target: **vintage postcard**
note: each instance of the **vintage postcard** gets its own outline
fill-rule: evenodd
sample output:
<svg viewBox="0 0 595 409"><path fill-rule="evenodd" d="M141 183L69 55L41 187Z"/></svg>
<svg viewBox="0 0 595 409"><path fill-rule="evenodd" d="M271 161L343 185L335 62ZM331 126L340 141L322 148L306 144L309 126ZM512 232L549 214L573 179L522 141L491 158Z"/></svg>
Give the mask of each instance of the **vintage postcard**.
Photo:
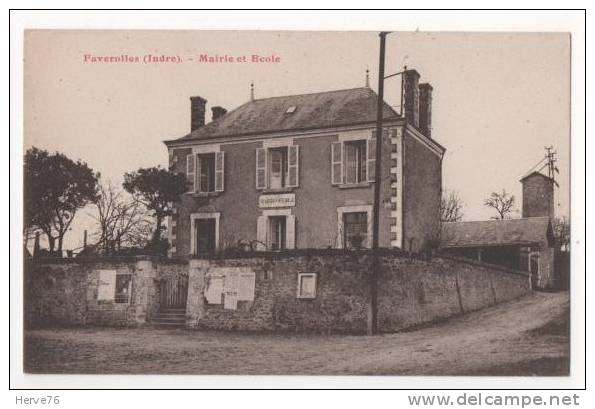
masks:
<svg viewBox="0 0 595 409"><path fill-rule="evenodd" d="M28 28L23 35L23 261L22 362L24 374L163 375L254 375L567 377L571 375L570 332L571 276L571 239L571 57L572 37L568 32L183 30L72 30Z"/></svg>

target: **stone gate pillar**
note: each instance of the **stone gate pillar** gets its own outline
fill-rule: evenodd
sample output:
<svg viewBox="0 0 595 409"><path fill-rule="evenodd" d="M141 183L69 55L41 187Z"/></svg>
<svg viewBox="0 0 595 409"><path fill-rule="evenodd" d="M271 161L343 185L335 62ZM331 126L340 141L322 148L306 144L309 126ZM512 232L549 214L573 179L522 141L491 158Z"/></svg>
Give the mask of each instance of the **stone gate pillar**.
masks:
<svg viewBox="0 0 595 409"><path fill-rule="evenodd" d="M154 280L157 276L157 272L150 257L137 257L135 267L133 280L134 290L132 296L132 304L134 304L134 316L127 318L132 320L138 325L147 323L149 312L152 308L152 304L155 300L155 289Z"/></svg>
<svg viewBox="0 0 595 409"><path fill-rule="evenodd" d="M186 328L196 328L198 325L201 318L204 314L205 309L204 300L205 275L210 266L209 260L190 259L189 264L188 291L188 295L186 307Z"/></svg>

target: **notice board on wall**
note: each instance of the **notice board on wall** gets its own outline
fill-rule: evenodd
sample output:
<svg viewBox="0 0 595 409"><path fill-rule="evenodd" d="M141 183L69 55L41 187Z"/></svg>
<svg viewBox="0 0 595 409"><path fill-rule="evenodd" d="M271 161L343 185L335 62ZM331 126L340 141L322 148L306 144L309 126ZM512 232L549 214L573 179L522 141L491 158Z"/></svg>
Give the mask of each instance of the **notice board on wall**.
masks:
<svg viewBox="0 0 595 409"><path fill-rule="evenodd" d="M114 300L115 296L116 278L116 270L97 270L99 278L98 287L97 300Z"/></svg>
<svg viewBox="0 0 595 409"><path fill-rule="evenodd" d="M251 269L244 267L221 267L212 269L207 275L207 286L205 290L205 296L209 304L221 304L223 299L224 309L237 309L237 301L253 301L255 297L255 273Z"/></svg>

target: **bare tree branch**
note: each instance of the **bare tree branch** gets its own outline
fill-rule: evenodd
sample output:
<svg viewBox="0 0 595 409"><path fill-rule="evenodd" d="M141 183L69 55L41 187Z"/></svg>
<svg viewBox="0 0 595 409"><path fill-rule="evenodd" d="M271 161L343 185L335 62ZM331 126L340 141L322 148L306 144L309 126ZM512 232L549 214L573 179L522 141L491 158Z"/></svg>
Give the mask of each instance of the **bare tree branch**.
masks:
<svg viewBox="0 0 595 409"><path fill-rule="evenodd" d="M441 199L440 208L440 222L457 222L461 221L464 215L462 210L464 205L463 201L461 200L456 191L447 191Z"/></svg>
<svg viewBox="0 0 595 409"><path fill-rule="evenodd" d="M555 217L552 221L553 234L556 244L560 250L565 251L570 251L570 222L567 216L562 216L560 217Z"/></svg>
<svg viewBox="0 0 595 409"><path fill-rule="evenodd" d="M114 252L122 246L144 246L149 239L152 231L152 221L143 204L132 196L128 198L124 197L123 192L118 189L109 181L100 185L99 190L99 199L95 204L97 211L97 215L91 215L98 223L96 234L98 248L105 253Z"/></svg>
<svg viewBox="0 0 595 409"><path fill-rule="evenodd" d="M515 199L514 195L510 195L503 189L501 193L492 192L489 198L484 201L484 205L492 208L497 211L498 215L492 217L492 219L501 220L505 219L514 209Z"/></svg>

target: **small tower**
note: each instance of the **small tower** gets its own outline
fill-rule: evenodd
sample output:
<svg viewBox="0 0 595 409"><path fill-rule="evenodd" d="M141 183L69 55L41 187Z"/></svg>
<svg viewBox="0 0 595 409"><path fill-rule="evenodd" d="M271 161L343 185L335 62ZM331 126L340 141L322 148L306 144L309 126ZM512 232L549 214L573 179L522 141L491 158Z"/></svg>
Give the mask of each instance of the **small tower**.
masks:
<svg viewBox="0 0 595 409"><path fill-rule="evenodd" d="M539 172L534 171L521 179L522 187L522 217L541 217L546 216L552 218L554 217L554 187L555 181L551 178Z"/></svg>
<svg viewBox="0 0 595 409"><path fill-rule="evenodd" d="M253 101L254 101L255 97L254 96L254 85L253 81L250 85L250 100Z"/></svg>

